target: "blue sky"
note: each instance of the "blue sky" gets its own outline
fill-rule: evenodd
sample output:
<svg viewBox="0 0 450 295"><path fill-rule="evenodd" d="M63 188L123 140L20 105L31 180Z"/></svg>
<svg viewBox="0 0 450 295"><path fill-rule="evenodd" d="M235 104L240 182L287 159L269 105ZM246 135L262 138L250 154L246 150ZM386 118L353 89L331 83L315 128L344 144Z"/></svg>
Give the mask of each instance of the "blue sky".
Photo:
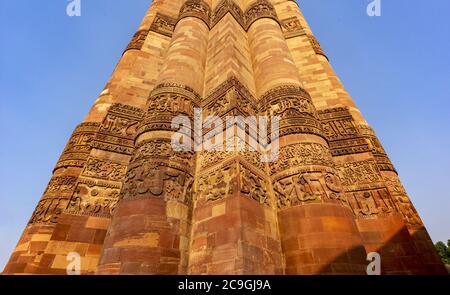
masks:
<svg viewBox="0 0 450 295"><path fill-rule="evenodd" d="M84 117L103 87L149 5L150 0L82 0L82 17L70 18L65 14L67 0L0 0L0 238L0 269L5 264L50 177L52 169L73 129ZM450 190L446 187L450 182L450 139L449 135L450 119L450 22L448 16L450 0L382 0L382 17L370 18L366 13L367 0L302 0L302 10L344 84L369 122L373 126L397 168L403 182L434 240L446 240L450 238Z"/></svg>

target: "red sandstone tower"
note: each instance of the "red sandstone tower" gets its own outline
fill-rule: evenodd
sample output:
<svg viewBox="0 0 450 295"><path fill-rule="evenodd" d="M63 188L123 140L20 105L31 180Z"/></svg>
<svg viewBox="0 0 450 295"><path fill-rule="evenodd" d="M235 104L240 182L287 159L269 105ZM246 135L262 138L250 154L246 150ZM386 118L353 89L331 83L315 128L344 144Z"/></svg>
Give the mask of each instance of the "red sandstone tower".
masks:
<svg viewBox="0 0 450 295"><path fill-rule="evenodd" d="M365 274L367 252L377 252L382 256L382 274L442 274L446 272L421 221L382 146L333 71L326 55L313 35L294 0L155 0L124 53L105 88L82 123L76 127L56 166L52 177L3 273L66 274L68 252L78 252L81 257L81 273L86 274ZM170 124L175 116L183 115L193 120L195 108L202 108L204 117L277 115L280 119L278 161L263 163L258 151L175 151L170 144L175 131ZM245 126L235 125L245 136L223 137L223 142L248 145L249 131Z"/></svg>

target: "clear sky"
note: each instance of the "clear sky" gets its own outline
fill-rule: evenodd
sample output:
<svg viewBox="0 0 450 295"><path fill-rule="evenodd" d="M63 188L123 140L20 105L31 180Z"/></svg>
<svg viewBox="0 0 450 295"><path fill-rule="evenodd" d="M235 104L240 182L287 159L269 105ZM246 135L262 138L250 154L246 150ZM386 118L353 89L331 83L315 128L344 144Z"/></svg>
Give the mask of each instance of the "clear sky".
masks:
<svg viewBox="0 0 450 295"><path fill-rule="evenodd" d="M83 118L102 89L149 5L151 0L82 0L82 16L71 18L66 15L67 0L0 0L0 263L1 271L47 184L54 166L73 129ZM450 23L448 19L450 0L421 1L413 0L382 0L382 17L367 17L366 10L369 0L301 0L301 8L344 84L369 122L375 129L400 174L403 182L434 240L446 240L450 238L450 188L450 139L449 135L450 121Z"/></svg>

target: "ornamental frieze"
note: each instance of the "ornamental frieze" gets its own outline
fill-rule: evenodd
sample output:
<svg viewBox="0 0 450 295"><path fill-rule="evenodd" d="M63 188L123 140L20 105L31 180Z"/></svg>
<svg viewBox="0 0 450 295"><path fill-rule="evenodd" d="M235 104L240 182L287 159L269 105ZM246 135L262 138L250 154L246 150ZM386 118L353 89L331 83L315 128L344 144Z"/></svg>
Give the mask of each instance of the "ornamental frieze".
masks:
<svg viewBox="0 0 450 295"><path fill-rule="evenodd" d="M355 121L347 108L343 108L342 107L329 109L318 111L319 116L324 127L324 131L327 138L330 141L354 138L362 135L358 131Z"/></svg>
<svg viewBox="0 0 450 295"><path fill-rule="evenodd" d="M54 170L61 168L73 167L77 167L82 168L86 161L92 148L91 145L98 130L101 124L98 123L82 123L76 127L63 152Z"/></svg>
<svg viewBox="0 0 450 295"><path fill-rule="evenodd" d="M108 114L104 120L100 128L100 131L109 134L116 136L123 137L129 137L133 135L136 130L136 126L138 121L122 117L112 114Z"/></svg>
<svg viewBox="0 0 450 295"><path fill-rule="evenodd" d="M130 167L127 173L121 194L123 199L146 198L161 198L167 201L176 201L184 204L188 204L192 202L193 177L189 174L183 171L171 167L163 162L141 162L137 165Z"/></svg>
<svg viewBox="0 0 450 295"><path fill-rule="evenodd" d="M316 54L321 55L328 59L328 58L321 46L319 42L316 38L316 37L310 34L307 34L308 39L310 42Z"/></svg>
<svg viewBox="0 0 450 295"><path fill-rule="evenodd" d="M385 181L390 192L393 197L395 205L400 213L402 214L403 218L408 225L421 227L423 224L406 191L397 176L391 177L385 177Z"/></svg>
<svg viewBox="0 0 450 295"><path fill-rule="evenodd" d="M199 205L224 199L233 195L238 189L238 170L237 163L233 162L230 166L220 167L214 171L208 173L203 175L199 176L198 181L198 187L196 195L197 204Z"/></svg>
<svg viewBox="0 0 450 295"><path fill-rule="evenodd" d="M306 35L306 33L300 21L296 16L281 20L283 31L285 38L287 39Z"/></svg>
<svg viewBox="0 0 450 295"><path fill-rule="evenodd" d="M329 141L329 144L330 150L333 156L339 156L355 154L360 153L370 152L370 149L368 145L366 140L363 138L355 138L353 139L346 139L334 141Z"/></svg>
<svg viewBox="0 0 450 295"><path fill-rule="evenodd" d="M270 115L281 115L287 112L289 112L295 115L301 113L310 115L312 117L317 118L317 113L313 104L310 96L301 86L286 84L274 88L263 94L260 100L261 102L261 112Z"/></svg>
<svg viewBox="0 0 450 295"><path fill-rule="evenodd" d="M141 31L137 31L133 36L130 42L124 52L134 49L135 50L141 50L144 44L148 34L148 30L139 30Z"/></svg>
<svg viewBox="0 0 450 295"><path fill-rule="evenodd" d="M239 192L241 196L248 198L257 202L262 205L271 207L268 179L263 178L259 173L255 173L254 169L239 161L236 160L230 163L222 163L222 165L209 172L199 176L197 195L197 204L202 205L207 203L225 199L230 197Z"/></svg>
<svg viewBox="0 0 450 295"><path fill-rule="evenodd" d="M251 4L245 12L232 0L222 0L212 12L208 4L201 0L189 0L185 2L180 10L178 21L186 17L195 17L200 19L211 29L228 13L230 13L242 27L246 32L254 22L262 18L268 18L272 19L282 26L279 21L274 6L267 0L258 0Z"/></svg>
<svg viewBox="0 0 450 295"><path fill-rule="evenodd" d="M273 188L277 202L278 209L282 209L295 206L311 203L317 203L331 201L337 201L342 204L346 204L347 202L343 194L339 179L332 170L315 170L299 172L277 180L273 184Z"/></svg>
<svg viewBox="0 0 450 295"><path fill-rule="evenodd" d="M209 28L210 24L211 14L211 9L207 3L201 0L187 0L183 5L180 10L179 19L180 20L186 17L195 17L200 19L205 22L205 23Z"/></svg>
<svg viewBox="0 0 450 295"><path fill-rule="evenodd" d="M193 151L174 151L171 143L170 139L153 139L140 142L137 146L131 160L132 163L138 163L143 161L160 160L165 160L170 161L171 167L178 169L186 169L191 170L194 165L195 156Z"/></svg>
<svg viewBox="0 0 450 295"><path fill-rule="evenodd" d="M397 173L397 171L391 161L387 155L378 154L374 154L374 157L377 163L378 167L380 171L388 171L392 172Z"/></svg>
<svg viewBox="0 0 450 295"><path fill-rule="evenodd" d="M243 116L255 116L258 112L258 105L256 100L248 90L235 76L229 78L211 92L202 103L205 116L222 116L233 109L237 109Z"/></svg>
<svg viewBox="0 0 450 295"><path fill-rule="evenodd" d="M179 115L183 115L189 117L189 119L193 120L194 114L194 108L200 107L201 96L198 94L191 88L187 86L175 83L164 83L156 86L150 95L147 104L147 112L138 127L138 129L135 135L137 137L144 133L155 130L175 131L172 127L172 122L175 117Z"/></svg>
<svg viewBox="0 0 450 295"><path fill-rule="evenodd" d="M83 171L82 176L95 178L108 180L113 181L122 181L125 175L127 169L126 165L115 163L110 161L93 158L89 158Z"/></svg>
<svg viewBox="0 0 450 295"><path fill-rule="evenodd" d="M144 112L139 108L128 105L117 103L113 104L112 104L108 110L108 113L116 115L125 118L139 120L142 118Z"/></svg>
<svg viewBox="0 0 450 295"><path fill-rule="evenodd" d="M271 207L270 201L269 188L268 182L247 168L243 165L240 165L239 169L240 171L240 181L239 185L240 189L240 192L243 196L256 201L260 204Z"/></svg>
<svg viewBox="0 0 450 295"><path fill-rule="evenodd" d="M48 198L40 200L29 221L29 224L57 224L58 218L66 207L68 203L68 198Z"/></svg>
<svg viewBox="0 0 450 295"><path fill-rule="evenodd" d="M176 22L176 20L166 15L160 13L156 13L156 15L150 27L150 31L152 31L163 35L168 37L172 37Z"/></svg>
<svg viewBox="0 0 450 295"><path fill-rule="evenodd" d="M107 114L102 123L91 145L93 148L122 154L131 155L134 148L134 138L138 127L144 113L141 109L130 106L121 104L113 104L108 110Z"/></svg>
<svg viewBox="0 0 450 295"><path fill-rule="evenodd" d="M347 107L339 107L317 111L321 122L333 156L339 156L370 152L371 150L367 139L360 131Z"/></svg>
<svg viewBox="0 0 450 295"><path fill-rule="evenodd" d="M243 162L248 165L251 165L254 169L258 169L260 172L265 173L266 169L265 163L261 161L261 153L256 151L239 151L235 152L225 151L215 151L211 152L203 152L199 154L199 159L201 170L206 172L208 168L220 166L229 161L233 161L238 158L241 163Z"/></svg>
<svg viewBox="0 0 450 295"><path fill-rule="evenodd" d="M241 8L236 4L234 0L222 0L216 7L212 13L211 20L211 28L215 26L227 13L230 13L243 28L246 28L245 15Z"/></svg>
<svg viewBox="0 0 450 295"><path fill-rule="evenodd" d="M270 18L274 20L278 23L279 23L277 15L275 10L273 6L270 2L271 1L263 0L258 0L251 4L250 7L246 10L245 15L246 27L247 31L249 27L257 20L263 18Z"/></svg>
<svg viewBox="0 0 450 295"><path fill-rule="evenodd" d="M171 200L187 204L192 201L193 178L194 152L177 152L173 150L170 139L153 139L140 142L136 147L126 174L121 197L125 199L142 198L154 197L155 198L162 198L167 201Z"/></svg>
<svg viewBox="0 0 450 295"><path fill-rule="evenodd" d="M374 154L386 155L386 153L381 143L378 139L375 133L372 128L366 125L359 125L358 128L359 132L365 137L370 140L371 148Z"/></svg>
<svg viewBox="0 0 450 295"><path fill-rule="evenodd" d="M192 101L192 105L199 106L201 101L201 96L194 90L190 87L182 84L174 83L162 83L160 84L159 84L155 87L150 95L150 102L152 97L156 97L162 94L171 94L171 93L179 95L187 98Z"/></svg>
<svg viewBox="0 0 450 295"><path fill-rule="evenodd" d="M315 107L314 106L309 98L296 95L295 94L283 96L278 98L272 97L263 105L262 109L262 113L269 116L278 116L282 119L288 118L293 116L297 116L308 115L312 117L316 117Z"/></svg>
<svg viewBox="0 0 450 295"><path fill-rule="evenodd" d="M339 174L343 186L353 186L358 185L375 183L382 182L383 179L378 168L377 163L373 160L365 160L365 161L345 163L341 165L337 165L336 168Z"/></svg>
<svg viewBox="0 0 450 295"><path fill-rule="evenodd" d="M260 114L271 117L277 115L280 119L280 125L279 132L280 136L284 136L299 133L305 133L318 135L324 138L322 125L318 118L316 110L309 95L304 89L297 85L286 84L281 86L276 87L266 92L260 99Z"/></svg>
<svg viewBox="0 0 450 295"><path fill-rule="evenodd" d="M397 173L396 169L387 155L386 152L380 142L372 128L368 126L364 125L360 125L358 128L362 135L369 141L370 145L371 152L372 152L380 170L381 171L389 171Z"/></svg>
<svg viewBox="0 0 450 295"><path fill-rule="evenodd" d="M387 188L383 188L379 188L368 190L354 191L346 194L347 198L352 209L355 215L359 218L368 218L378 216L384 216L397 211L396 209L391 196Z"/></svg>
<svg viewBox="0 0 450 295"><path fill-rule="evenodd" d="M72 193L76 186L77 177L73 176L54 176L50 181L44 193L44 195L58 194L59 195L66 193Z"/></svg>
<svg viewBox="0 0 450 295"><path fill-rule="evenodd" d="M345 194L356 217L365 218L390 214L398 211L392 194L386 185L385 181L381 174L376 161L373 159L362 161L344 163L335 167L338 172L342 183L344 187Z"/></svg>
<svg viewBox="0 0 450 295"><path fill-rule="evenodd" d="M175 116L181 114L183 114L193 118L194 105L189 97L187 97L174 93L163 93L152 96L149 100L148 105L148 114L146 117L147 120L149 116L157 116L160 114L172 114Z"/></svg>
<svg viewBox="0 0 450 295"><path fill-rule="evenodd" d="M280 149L277 161L269 163L271 174L275 175L279 172L284 171L290 168L308 165L318 165L332 167L334 166L333 160L328 148L328 147L321 144L315 143L299 143L296 144L285 146Z"/></svg>
<svg viewBox="0 0 450 295"><path fill-rule="evenodd" d="M119 200L120 188L114 187L104 187L88 182L80 182L77 187L64 212L65 213L77 215L83 215L99 217L111 217L114 210Z"/></svg>

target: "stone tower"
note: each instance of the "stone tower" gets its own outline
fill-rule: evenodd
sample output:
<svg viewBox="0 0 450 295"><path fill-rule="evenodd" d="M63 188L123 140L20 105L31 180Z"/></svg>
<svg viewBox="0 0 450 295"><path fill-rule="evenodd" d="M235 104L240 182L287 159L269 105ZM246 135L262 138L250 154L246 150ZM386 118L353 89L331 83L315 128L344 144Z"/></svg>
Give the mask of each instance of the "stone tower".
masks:
<svg viewBox="0 0 450 295"><path fill-rule="evenodd" d="M83 122L75 128L54 170L53 175L3 273L66 274L68 253L75 252L81 256L81 273L86 274L365 274L367 253L378 252L381 256L382 274L433 274L446 273L424 226L406 193L393 166L373 130L367 123L336 75L295 1L281 0L155 0L122 56L109 81ZM261 151L203 151L175 151L170 140L176 131L171 124L174 117L182 115L194 120L194 108L202 108L203 117L276 115L280 118L278 160L268 163L260 161ZM250 127L234 123L237 136L221 136L225 145L250 144ZM210 130L200 130L200 136L210 136ZM192 135L194 130L187 128L186 133Z"/></svg>

